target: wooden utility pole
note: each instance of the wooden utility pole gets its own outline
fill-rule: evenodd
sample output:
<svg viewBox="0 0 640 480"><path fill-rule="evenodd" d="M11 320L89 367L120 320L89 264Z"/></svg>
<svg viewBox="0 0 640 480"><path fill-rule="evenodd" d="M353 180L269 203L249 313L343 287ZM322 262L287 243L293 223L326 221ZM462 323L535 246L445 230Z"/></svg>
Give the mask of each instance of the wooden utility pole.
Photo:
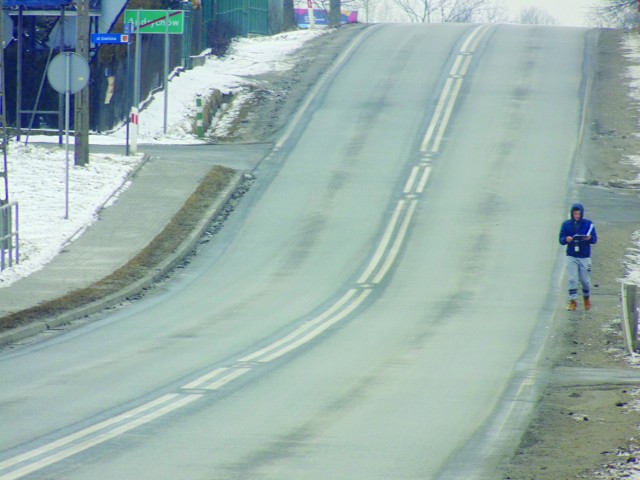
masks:
<svg viewBox="0 0 640 480"><path fill-rule="evenodd" d="M340 25L341 15L341 0L330 0L329 24L333 27L336 27Z"/></svg>
<svg viewBox="0 0 640 480"><path fill-rule="evenodd" d="M85 166L89 161L89 87L87 86L79 92L75 94L74 99L75 141L75 165ZM89 0L77 0L76 4L77 14L76 47L76 53L80 55L88 62L89 60L89 37L90 29Z"/></svg>

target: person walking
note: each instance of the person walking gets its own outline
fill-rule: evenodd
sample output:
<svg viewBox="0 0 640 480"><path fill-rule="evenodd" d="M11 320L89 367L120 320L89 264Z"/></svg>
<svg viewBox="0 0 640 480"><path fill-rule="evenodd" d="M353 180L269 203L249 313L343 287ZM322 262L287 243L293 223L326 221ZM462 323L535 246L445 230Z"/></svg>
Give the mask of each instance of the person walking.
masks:
<svg viewBox="0 0 640 480"><path fill-rule="evenodd" d="M581 285L585 310L589 310L591 306L590 298L591 254L591 245L598 243L595 225L589 220L585 218L583 205L577 203L571 206L570 218L562 223L559 236L560 245L566 245L566 251L569 301L568 310L573 311L577 310L578 280Z"/></svg>

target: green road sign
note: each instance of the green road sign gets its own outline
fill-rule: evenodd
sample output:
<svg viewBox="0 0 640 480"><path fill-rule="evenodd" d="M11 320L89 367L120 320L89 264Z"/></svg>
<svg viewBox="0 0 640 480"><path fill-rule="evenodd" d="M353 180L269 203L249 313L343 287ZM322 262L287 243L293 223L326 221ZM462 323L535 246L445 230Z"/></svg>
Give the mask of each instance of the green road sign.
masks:
<svg viewBox="0 0 640 480"><path fill-rule="evenodd" d="M168 34L183 34L184 30L184 11L180 10L125 10L125 27L130 24L134 25L132 33L165 34L167 31L165 23L168 15L169 23Z"/></svg>

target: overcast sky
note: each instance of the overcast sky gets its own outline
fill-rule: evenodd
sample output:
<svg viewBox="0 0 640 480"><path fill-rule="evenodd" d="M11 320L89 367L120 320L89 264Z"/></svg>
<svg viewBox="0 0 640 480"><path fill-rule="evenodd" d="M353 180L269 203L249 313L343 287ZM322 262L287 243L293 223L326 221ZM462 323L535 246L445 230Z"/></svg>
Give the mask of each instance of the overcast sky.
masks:
<svg viewBox="0 0 640 480"><path fill-rule="evenodd" d="M594 6L601 4L605 0L503 0L504 4L509 8L513 15L517 16L521 9L526 7L535 6L545 10L558 21L559 25L576 26L585 26L585 21L584 16Z"/></svg>

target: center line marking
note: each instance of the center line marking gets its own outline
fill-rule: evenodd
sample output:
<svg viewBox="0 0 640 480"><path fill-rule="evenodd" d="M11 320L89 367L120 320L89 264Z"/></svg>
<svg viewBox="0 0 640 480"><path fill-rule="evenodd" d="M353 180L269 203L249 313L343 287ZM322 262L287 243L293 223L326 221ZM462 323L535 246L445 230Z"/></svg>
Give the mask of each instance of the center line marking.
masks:
<svg viewBox="0 0 640 480"><path fill-rule="evenodd" d="M322 322L340 310L354 297L358 290L356 289L350 289L347 293L330 308L312 320L304 324L292 332L281 339L253 353L248 355L240 360L241 362L254 361L263 356L287 343L292 341L316 325Z"/></svg>
<svg viewBox="0 0 640 480"><path fill-rule="evenodd" d="M229 383L243 375L249 372L252 369L248 367L242 367L231 371L231 372L222 378L221 378L203 388L206 390L216 390L221 388L225 385Z"/></svg>
<svg viewBox="0 0 640 480"><path fill-rule="evenodd" d="M292 351L309 342L338 322L353 312L356 308L360 306L373 290L367 289L360 291L360 295L342 311L329 320L323 323L300 339L282 348L259 360L260 362L267 363L272 361Z"/></svg>
<svg viewBox="0 0 640 480"><path fill-rule="evenodd" d="M380 283L392 265L393 265L403 243L409 226L418 203L418 200L411 200L408 211L403 221L395 241L382 267L373 280L374 285Z"/></svg>
<svg viewBox="0 0 640 480"><path fill-rule="evenodd" d="M455 81L455 86L452 94L450 98L441 124L440 124L432 150L434 152L438 152L446 129L448 125L450 119L458 96L460 92L463 81L462 78L457 78Z"/></svg>
<svg viewBox="0 0 640 480"><path fill-rule="evenodd" d="M420 152L426 152L439 120L453 82L453 78L447 78L445 85L438 102L433 116L420 148Z"/></svg>
<svg viewBox="0 0 640 480"><path fill-rule="evenodd" d="M405 200L400 200L397 205L390 222L388 225L375 253L368 266L356 283L361 284L368 283L369 278L380 262L387 247L398 222L401 213L405 205Z"/></svg>
<svg viewBox="0 0 640 480"><path fill-rule="evenodd" d="M403 192L404 193L406 194L412 191L413 187L413 185L416 179L419 172L420 168L419 166L414 166L408 179Z"/></svg>
<svg viewBox="0 0 640 480"><path fill-rule="evenodd" d="M26 461L43 454L51 452L62 447L66 447L41 459L0 476L0 480L14 480L39 470L118 436L185 406L203 396L199 394L184 395L172 394L161 397L156 400L124 414L93 426L10 460L0 463L0 469L5 470L11 466ZM116 420L128 419L128 421L112 430L97 433L116 422ZM163 403L167 403L160 408L147 413L140 417L132 418L136 414ZM99 434L74 445L68 445L83 437L87 437L94 433Z"/></svg>
<svg viewBox="0 0 640 480"><path fill-rule="evenodd" d="M417 193L423 193L427 182L431 172L431 167L425 167L423 174L417 188Z"/></svg>

